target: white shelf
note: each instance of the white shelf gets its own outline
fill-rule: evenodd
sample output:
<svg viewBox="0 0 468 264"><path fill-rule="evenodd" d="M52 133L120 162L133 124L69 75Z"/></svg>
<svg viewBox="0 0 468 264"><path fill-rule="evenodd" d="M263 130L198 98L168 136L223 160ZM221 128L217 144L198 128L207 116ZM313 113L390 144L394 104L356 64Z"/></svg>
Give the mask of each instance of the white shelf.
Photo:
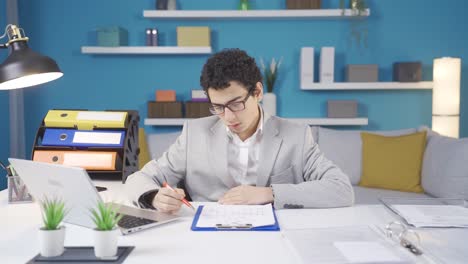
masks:
<svg viewBox="0 0 468 264"><path fill-rule="evenodd" d="M81 52L87 54L212 54L212 47L179 47L177 46L173 47L165 46L128 46L110 47L88 46L84 46L81 48Z"/></svg>
<svg viewBox="0 0 468 264"><path fill-rule="evenodd" d="M311 125L332 126L345 126L364 125L368 125L368 118L285 118L288 120L299 123ZM182 126L185 121L192 120L189 118L145 118L144 123L145 125L160 126Z"/></svg>
<svg viewBox="0 0 468 264"><path fill-rule="evenodd" d="M175 10L171 11L163 10L165 11L157 10L143 10L143 16L147 18L168 19L244 19L249 18L253 19L258 18L260 19L271 18L279 19L284 18L288 19L295 18L340 18L345 19L361 17L370 15L370 11L368 8L366 14L359 16L353 15L351 9L346 9L344 15L342 15L342 9L314 9L312 10L248 10L244 11L240 10Z"/></svg>
<svg viewBox="0 0 468 264"><path fill-rule="evenodd" d="M304 124L322 126L347 126L368 125L368 118L285 118L291 121L300 123Z"/></svg>
<svg viewBox="0 0 468 264"><path fill-rule="evenodd" d="M145 125L160 126L181 126L187 121L192 119L190 118L146 118L144 119L144 123Z"/></svg>
<svg viewBox="0 0 468 264"><path fill-rule="evenodd" d="M423 82L346 82L324 83L315 83L303 84L301 88L303 90L384 90L407 89L432 89L434 83L429 81L425 81Z"/></svg>

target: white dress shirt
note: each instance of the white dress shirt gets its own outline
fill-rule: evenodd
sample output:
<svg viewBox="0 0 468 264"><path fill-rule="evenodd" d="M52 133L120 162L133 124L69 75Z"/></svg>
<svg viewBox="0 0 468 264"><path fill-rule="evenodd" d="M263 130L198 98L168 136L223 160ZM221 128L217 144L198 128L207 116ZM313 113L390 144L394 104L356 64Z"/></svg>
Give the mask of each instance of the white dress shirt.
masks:
<svg viewBox="0 0 468 264"><path fill-rule="evenodd" d="M260 114L260 119L255 133L244 141L241 140L237 134L233 133L227 128L227 133L229 138L227 155L228 161L228 173L238 185L256 185L257 179L257 172L259 161L259 150L263 132L264 117L262 108L259 106Z"/></svg>

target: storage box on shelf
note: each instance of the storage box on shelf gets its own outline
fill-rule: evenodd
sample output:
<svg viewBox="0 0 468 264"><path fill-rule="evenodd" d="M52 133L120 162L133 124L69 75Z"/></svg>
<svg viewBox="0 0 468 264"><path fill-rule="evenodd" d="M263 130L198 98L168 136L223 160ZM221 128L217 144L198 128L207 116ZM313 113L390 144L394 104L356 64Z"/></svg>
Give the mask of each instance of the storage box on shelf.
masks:
<svg viewBox="0 0 468 264"><path fill-rule="evenodd" d="M138 129L140 117L137 111L131 110L113 110L99 111L77 110L50 110L42 122L36 133L32 151L32 160L82 167L86 169L91 178L110 179L121 179L124 184L127 177L138 170L139 146Z"/></svg>

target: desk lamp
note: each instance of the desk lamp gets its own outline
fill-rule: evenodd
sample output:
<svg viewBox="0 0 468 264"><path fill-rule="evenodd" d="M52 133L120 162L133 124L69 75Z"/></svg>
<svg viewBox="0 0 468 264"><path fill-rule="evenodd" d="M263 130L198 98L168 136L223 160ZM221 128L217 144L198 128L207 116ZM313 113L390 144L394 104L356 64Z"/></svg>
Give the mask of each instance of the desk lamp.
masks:
<svg viewBox="0 0 468 264"><path fill-rule="evenodd" d="M6 90L22 88L41 84L52 81L61 77L63 74L54 60L48 57L39 54L33 51L28 47L27 42L29 38L25 36L24 31L15 25L10 24L5 27L5 33L0 38L1 39L8 35L8 41L4 44L0 44L0 48L6 48L10 47L10 53L6 60L0 65L0 90Z"/></svg>

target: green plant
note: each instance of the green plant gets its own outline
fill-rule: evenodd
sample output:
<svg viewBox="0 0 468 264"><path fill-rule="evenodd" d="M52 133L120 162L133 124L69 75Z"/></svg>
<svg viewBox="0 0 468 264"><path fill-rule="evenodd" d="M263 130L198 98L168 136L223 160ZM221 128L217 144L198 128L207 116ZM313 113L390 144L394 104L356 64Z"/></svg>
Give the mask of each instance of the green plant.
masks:
<svg viewBox="0 0 468 264"><path fill-rule="evenodd" d="M267 90L268 93L272 93L278 75L278 71L282 62L282 57L277 63L274 57L267 68L265 65L263 59L260 59L260 61L264 77Z"/></svg>
<svg viewBox="0 0 468 264"><path fill-rule="evenodd" d="M101 202L100 201L97 205L97 210L93 208L93 209L90 210L92 214L92 219L96 226L96 229L100 231L106 231L113 230L122 217L123 215L117 213L117 208L112 206L112 204L107 204L107 205Z"/></svg>
<svg viewBox="0 0 468 264"><path fill-rule="evenodd" d="M367 5L366 0L350 0L351 15L355 16L355 18L351 20L350 25L350 33L351 39L355 42L358 47L362 46L367 47L367 42L368 30L366 20L362 19L367 13ZM341 15L344 16L346 8L345 5L345 0L340 0L340 9L342 10Z"/></svg>
<svg viewBox="0 0 468 264"><path fill-rule="evenodd" d="M66 211L64 202L60 199L56 198L52 199L45 198L39 203L41 204L43 220L44 225L43 229L48 230L57 230L60 224L64 218L67 212Z"/></svg>
<svg viewBox="0 0 468 264"><path fill-rule="evenodd" d="M240 0L239 5L239 10L249 10L251 9L250 6L249 0Z"/></svg>

